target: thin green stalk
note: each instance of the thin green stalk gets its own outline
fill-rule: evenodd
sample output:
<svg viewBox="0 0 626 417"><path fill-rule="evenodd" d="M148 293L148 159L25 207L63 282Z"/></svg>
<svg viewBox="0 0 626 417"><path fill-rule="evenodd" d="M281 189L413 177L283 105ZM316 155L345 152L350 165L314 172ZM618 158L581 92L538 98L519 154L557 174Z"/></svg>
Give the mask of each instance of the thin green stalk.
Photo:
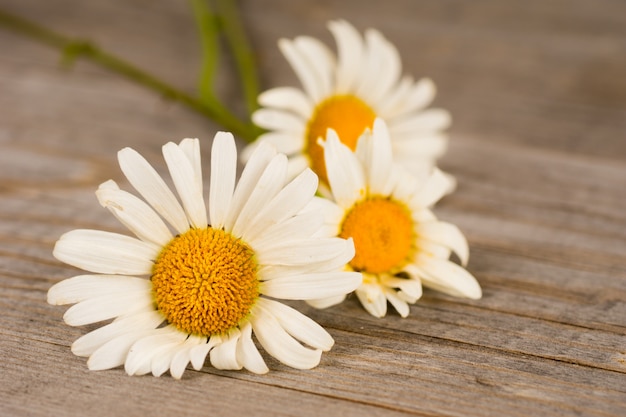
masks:
<svg viewBox="0 0 626 417"><path fill-rule="evenodd" d="M0 10L0 25L4 27L61 51L64 64L71 64L78 58L84 58L157 92L168 99L177 101L220 124L226 129L248 141L253 141L258 133L256 127L237 118L221 105L210 102L204 102L170 85L156 77L103 50L89 41L70 38L34 23Z"/></svg>
<svg viewBox="0 0 626 417"><path fill-rule="evenodd" d="M222 25L222 29L234 57L242 87L246 104L250 115L258 108L257 100L259 93L259 84L256 65L253 52L244 29L241 18L234 0L215 0L216 6Z"/></svg>
<svg viewBox="0 0 626 417"><path fill-rule="evenodd" d="M208 4L208 0L190 0L199 32L202 51L202 61L200 73L199 92L201 100L208 102L216 102L218 101L214 93L214 83L215 75L219 66L220 44L219 40L220 30L218 17L213 12Z"/></svg>

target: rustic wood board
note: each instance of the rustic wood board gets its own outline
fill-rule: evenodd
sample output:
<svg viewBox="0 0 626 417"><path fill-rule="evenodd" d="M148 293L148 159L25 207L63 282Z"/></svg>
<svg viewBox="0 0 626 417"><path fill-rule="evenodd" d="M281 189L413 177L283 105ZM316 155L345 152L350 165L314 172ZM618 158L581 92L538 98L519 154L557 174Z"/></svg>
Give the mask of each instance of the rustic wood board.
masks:
<svg viewBox="0 0 626 417"><path fill-rule="evenodd" d="M202 137L205 156L218 125L92 64L80 62L70 72L58 68L59 53L0 28L0 244L0 416L206 415L485 416L573 415L626 416L626 76L626 3L614 0L527 0L338 1L292 2L285 0L241 1L242 12L258 58L264 87L295 83L295 78L275 46L278 38L308 34L332 42L324 22L343 17L361 29L377 27L400 48L406 72L434 79L440 89L436 104L453 111L452 145L441 166L458 177L460 188L436 209L440 217L460 225L471 245L470 269L485 290L483 300L470 302L427 291L405 320L392 313L382 321L366 315L354 299L329 310L319 311L297 304L332 333L337 343L314 371L296 371L269 360L272 371L264 376L205 368L199 372L188 370L183 379L126 376L122 369L88 372L84 359L70 354L69 345L90 328L71 328L62 323L63 309L45 304L47 288L77 271L56 261L50 254L55 241L63 232L80 227L124 231L96 202L93 190L107 178L123 181L116 162L116 150L129 145L140 150L163 171L159 149L165 141ZM156 1L0 0L0 7L70 35L88 38L192 93L199 67L198 42L187 2ZM219 93L237 109L242 109L236 78L226 72L221 75Z"/></svg>

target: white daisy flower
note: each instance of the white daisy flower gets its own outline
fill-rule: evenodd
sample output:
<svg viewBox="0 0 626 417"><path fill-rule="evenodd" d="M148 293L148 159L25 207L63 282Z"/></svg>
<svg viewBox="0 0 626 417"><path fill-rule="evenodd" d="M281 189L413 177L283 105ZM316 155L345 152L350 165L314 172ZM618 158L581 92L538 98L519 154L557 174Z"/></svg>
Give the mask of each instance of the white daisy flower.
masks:
<svg viewBox="0 0 626 417"><path fill-rule="evenodd" d="M450 114L443 109L427 108L435 96L435 84L427 78L414 82L410 76L401 77L401 63L398 51L380 32L369 28L363 37L348 21L330 21L328 26L337 43L337 56L325 45L313 37L301 36L292 40L280 39L279 47L302 83L303 90L287 87L270 89L259 96L259 103L264 107L253 114L253 120L258 126L269 130L243 151L243 160L247 158L259 143L270 142L289 157L290 172L295 175L310 166L320 177L321 183L326 184L323 150L317 143L319 137L324 137L328 128L335 130L342 142L354 150L357 140L366 128L371 128L376 117L385 119L390 131L396 163L402 164L420 178L430 174L437 158L445 152L447 140L444 130L450 125Z"/></svg>
<svg viewBox="0 0 626 417"><path fill-rule="evenodd" d="M251 157L236 186L237 152L232 134L217 133L212 148L208 217L203 194L199 141L185 138L179 145L168 143L162 149L179 200L147 160L129 147L119 152L118 159L124 175L145 201L121 189L112 181L104 182L96 193L101 204L112 212L138 238L97 230L74 230L62 236L53 248L56 259L93 273L70 278L55 285L47 292L50 304L75 304L63 315L67 325L78 326L114 319L109 323L81 337L73 343L72 350L76 355L89 357L88 367L95 371L123 365L130 376L151 373L158 376L169 370L173 377L180 378L189 362L197 370L201 369L208 354L213 366L220 369L247 369L255 373L266 373L268 369L253 340L252 334L268 354L292 368L307 369L318 365L322 351L328 351L334 342L330 335L312 320L276 299L305 300L310 298L333 297L353 291L361 282L361 274L340 269L354 254L353 241L340 238L314 237L323 224L320 212L310 208L319 204L314 196L318 180L313 171L305 171L287 185L287 158L269 146L261 146Z"/></svg>
<svg viewBox="0 0 626 417"><path fill-rule="evenodd" d="M409 314L409 304L416 302L422 296L422 285L455 296L477 299L482 295L480 286L474 277L462 267L448 260L452 250L465 266L468 261L469 253L466 239L455 225L437 220L429 208L445 194L447 183L443 174L437 168L427 180L418 180L405 170L395 165L392 156L392 146L387 128L382 119L376 119L372 132L367 131L360 137L355 153L341 143L336 131L329 130L325 142L319 141L323 147L331 195L327 197L337 204L330 203L326 221L335 231L336 236L354 239L356 255L348 264L348 268L363 274L363 283L355 292L367 311L375 317L385 317L388 300L403 318ZM343 301L343 295L308 302L317 307L324 307Z"/></svg>

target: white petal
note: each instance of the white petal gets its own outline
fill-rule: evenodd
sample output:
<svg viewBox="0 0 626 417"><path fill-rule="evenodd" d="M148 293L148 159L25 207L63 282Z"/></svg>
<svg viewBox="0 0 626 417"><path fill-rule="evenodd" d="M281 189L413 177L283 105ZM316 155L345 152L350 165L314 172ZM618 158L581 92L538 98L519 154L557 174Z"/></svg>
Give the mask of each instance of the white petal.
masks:
<svg viewBox="0 0 626 417"><path fill-rule="evenodd" d="M250 371L257 374L264 374L270 372L258 350L251 339L252 327L250 323L246 323L241 330L241 336L238 341L236 351L237 362L241 364L245 368Z"/></svg>
<svg viewBox="0 0 626 417"><path fill-rule="evenodd" d="M209 208L211 225L213 228L220 229L224 226L230 207L234 191L237 168L237 151L234 138L231 133L220 132L215 135L211 153L211 168L209 202Z"/></svg>
<svg viewBox="0 0 626 417"><path fill-rule="evenodd" d="M245 146L239 154L239 160L245 165L257 148L262 144L266 146L270 144L266 142L267 141L262 140L263 134L258 136L256 140L249 144ZM274 148L276 146L270 145L269 148Z"/></svg>
<svg viewBox="0 0 626 417"><path fill-rule="evenodd" d="M158 253L154 246L134 238L127 236L103 231L78 229L66 233L56 242L53 254L58 260L91 272L110 274L139 275L146 275L151 273L153 262Z"/></svg>
<svg viewBox="0 0 626 417"><path fill-rule="evenodd" d="M407 97L410 95L413 84L413 79L409 76L404 76L385 97L382 98L379 102L373 103L373 107L377 114L384 118L391 123L394 118L398 116L400 110Z"/></svg>
<svg viewBox="0 0 626 417"><path fill-rule="evenodd" d="M201 165L200 144L199 140L196 138L185 138L180 142L179 147L184 153L190 161L195 176L200 178L202 181L202 169Z"/></svg>
<svg viewBox="0 0 626 417"><path fill-rule="evenodd" d="M400 122L395 122L390 127L392 137L405 134L414 136L421 135L432 132L436 132L444 130L450 126L451 122L451 116L446 110L440 109L428 109L405 120Z"/></svg>
<svg viewBox="0 0 626 417"><path fill-rule="evenodd" d="M231 206L226 219L224 227L226 231L231 231L235 222L239 216L242 210L256 186L261 176L276 155L276 151L273 146L262 142L254 150L250 156L250 158L244 167L239 181L236 186L231 203Z"/></svg>
<svg viewBox="0 0 626 417"><path fill-rule="evenodd" d="M109 341L117 337L127 333L136 333L157 328L165 319L157 310L149 310L127 316L121 317L109 324L88 333L82 336L73 343L71 349L74 354L78 356L89 356L100 347Z"/></svg>
<svg viewBox="0 0 626 417"><path fill-rule="evenodd" d="M132 277L112 275L80 275L62 281L54 285L49 289L47 297L48 303L56 305L73 304L91 298L107 295L113 296L130 292L150 291L152 287L151 282L147 279Z"/></svg>
<svg viewBox="0 0 626 417"><path fill-rule="evenodd" d="M170 343L168 343L161 349L153 355L150 365L151 369L153 375L158 377L164 373L169 369L173 378L180 379L190 359L189 352L192 347L196 346L206 339L200 336L194 335L188 335L173 328L173 332L178 332L178 336Z"/></svg>
<svg viewBox="0 0 626 417"><path fill-rule="evenodd" d="M77 326L93 323L117 317L123 315L153 309L153 298L151 289L149 290L144 290L98 296L80 302L69 308L63 316L64 320L68 325Z"/></svg>
<svg viewBox="0 0 626 417"><path fill-rule="evenodd" d="M416 227L420 223L422 223L438 221L432 211L427 208L423 208L418 206L419 207L411 207L412 212L411 215L413 222Z"/></svg>
<svg viewBox="0 0 626 417"><path fill-rule="evenodd" d="M420 297L416 298L408 294L401 290L400 290L396 292L396 295L399 299L404 301L409 304L413 304L416 303L419 298Z"/></svg>
<svg viewBox="0 0 626 417"><path fill-rule="evenodd" d="M464 297L472 299L480 299L482 295L481 287L473 276L463 268L451 262L427 256L421 256L419 260L419 267L425 273L421 276L423 285L448 294L459 297Z"/></svg>
<svg viewBox="0 0 626 417"><path fill-rule="evenodd" d="M330 272L303 274L286 277L275 278L261 283L261 293L271 297L280 299L299 300L316 299L336 296L343 294L347 294L355 290L362 282L361 274L357 272L342 271L338 272Z"/></svg>
<svg viewBox="0 0 626 417"><path fill-rule="evenodd" d="M376 90L376 94L372 93L373 100L379 102L394 92L394 88L399 83L402 67L399 53L395 46L381 35L374 30L374 35L369 35L373 38L370 42L371 48L375 45L380 48L380 62L382 63L380 76L375 84Z"/></svg>
<svg viewBox="0 0 626 417"><path fill-rule="evenodd" d="M339 206L345 208L350 207L357 201L365 197L366 190L365 176L363 168L355 155L348 147L341 143L336 133L331 129L329 129L326 139L322 144L324 148L324 154L328 178L332 191L335 200Z"/></svg>
<svg viewBox="0 0 626 417"><path fill-rule="evenodd" d="M449 188L449 180L439 169L435 168L432 174L424 185L412 198L410 202L411 206L427 208L432 206L446 194Z"/></svg>
<svg viewBox="0 0 626 417"><path fill-rule="evenodd" d="M130 148L125 148L118 152L118 160L121 168L127 179L132 185L156 211L180 233L184 233L190 227L184 211L175 196L153 167L138 153Z"/></svg>
<svg viewBox="0 0 626 417"><path fill-rule="evenodd" d="M285 183L287 172L287 157L283 154L277 154L270 162L267 167L261 175L256 185L249 195L234 224L232 230L233 235L237 237L241 237L247 240L246 232L254 227L252 221L261 209L265 207L283 187Z"/></svg>
<svg viewBox="0 0 626 417"><path fill-rule="evenodd" d="M276 317L268 311L257 304L253 310L250 318L254 333L266 352L284 364L297 369L310 369L318 365L321 358L322 349L310 349L303 346L295 339L285 331L278 321Z"/></svg>
<svg viewBox="0 0 626 417"><path fill-rule="evenodd" d="M392 192L392 196L396 201L409 202L419 190L425 184L426 180L421 181L407 170L402 167L396 167L395 172L395 176L394 187ZM415 207L411 206L412 211L414 209L420 210L424 207L418 206Z"/></svg>
<svg viewBox="0 0 626 417"><path fill-rule="evenodd" d="M210 352L210 361L213 366L218 369L229 370L237 370L242 369L242 365L237 360L236 350L238 341L241 335L240 331L237 329L232 329L227 336L220 336L221 340Z"/></svg>
<svg viewBox="0 0 626 417"><path fill-rule="evenodd" d="M152 373L155 377L159 377L162 375L170 368L173 357L180 351L181 351L183 343L171 343L166 346L153 356L150 365Z"/></svg>
<svg viewBox="0 0 626 417"><path fill-rule="evenodd" d="M442 222L434 222L420 223L418 227L418 235L422 239L426 239L442 245L454 251L461 261L462 265L467 265L469 257L469 249L467 241L461 231L454 225L446 222Z"/></svg>
<svg viewBox="0 0 626 417"><path fill-rule="evenodd" d="M309 167L310 162L307 156L300 154L299 155L291 156L288 162L287 178L292 179L301 173L307 168Z"/></svg>
<svg viewBox="0 0 626 417"><path fill-rule="evenodd" d="M293 45L298 51L301 57L307 61L310 68L314 73L317 83L319 89L317 98L320 99L327 96L331 93L331 84L335 66L334 57L328 47L318 40L314 38L306 36L299 36L293 41Z"/></svg>
<svg viewBox="0 0 626 417"><path fill-rule="evenodd" d="M302 84L305 91L310 98L315 102L322 100L323 85L322 82L318 77L316 70L309 61L296 47L293 41L281 39L278 44L281 51L293 69Z"/></svg>
<svg viewBox="0 0 626 417"><path fill-rule="evenodd" d="M330 237L337 236L340 231L340 225L343 220L345 213L345 211L336 204L330 198L325 198L315 197L307 206L304 210L311 210L322 214L324 219L324 226L314 235L317 237Z"/></svg>
<svg viewBox="0 0 626 417"><path fill-rule="evenodd" d="M288 132L272 132L265 133L259 136L255 142L251 145L249 147L253 146L256 142L265 142L275 147L278 152L286 154L288 157L303 151L305 144L305 139L304 135L298 135ZM250 153L253 149L246 148L243 152ZM244 160L248 160L245 157Z"/></svg>
<svg viewBox="0 0 626 417"><path fill-rule="evenodd" d="M172 347L180 343L186 339L188 335L184 332L177 330L171 325L160 329L156 329L150 334L139 339L130 347L124 366L128 375L141 375L149 373L152 369L152 360L165 353L167 358L172 358L168 352ZM164 365L160 367L165 372L169 366Z"/></svg>
<svg viewBox="0 0 626 417"><path fill-rule="evenodd" d="M355 293L366 311L375 317L381 318L385 316L387 311L387 300L379 285L375 284L369 284L365 283L356 289Z"/></svg>
<svg viewBox="0 0 626 417"><path fill-rule="evenodd" d="M423 109L431 103L435 96L436 92L436 86L429 78L424 78L419 80L416 84L412 86L411 92L406 97L402 104L402 108L398 110L398 116L407 115L412 112Z"/></svg>
<svg viewBox="0 0 626 417"><path fill-rule="evenodd" d="M385 123L381 118L375 119L371 137L366 142L369 146L370 150L367 154L368 158L364 165L366 167L367 179L370 194L388 195L391 190L389 188L393 162L391 140Z"/></svg>
<svg viewBox="0 0 626 417"><path fill-rule="evenodd" d="M400 315L400 316L404 318L408 316L410 311L409 307L406 301L405 301L397 295L396 291L388 288L382 288L386 298Z"/></svg>
<svg viewBox="0 0 626 417"><path fill-rule="evenodd" d="M112 339L98 348L90 357L87 363L88 369L93 370L101 370L110 369L124 364L130 348L137 340L150 334L155 331L151 329L135 332L125 333Z"/></svg>
<svg viewBox="0 0 626 417"><path fill-rule="evenodd" d="M313 348L320 349L323 351L329 351L335 343L330 334L317 323L305 315L290 307L277 301L262 298L258 300L262 307L275 317L284 330L296 339L305 344Z"/></svg>
<svg viewBox="0 0 626 417"><path fill-rule="evenodd" d="M190 335L183 345L173 357L171 361L170 369L170 373L173 378L177 379L181 378L185 370L191 359L191 352L193 348L202 344L206 342L206 337L195 335Z"/></svg>
<svg viewBox="0 0 626 417"><path fill-rule="evenodd" d="M457 182L456 178L452 175L448 173L443 172L443 173L446 178L448 182L448 188L447 186L446 194L450 194L454 192L456 190L457 186Z"/></svg>
<svg viewBox="0 0 626 417"><path fill-rule="evenodd" d="M382 97L388 93L390 89L398 80L401 69L400 58L398 52L395 47L384 38L377 30L370 29L365 32L365 54L366 52L365 63L362 70L361 81L357 88L357 95L363 97L369 102L374 103L380 101Z"/></svg>
<svg viewBox="0 0 626 417"><path fill-rule="evenodd" d="M353 243L341 238L306 238L298 240L292 239L287 239L277 242L276 246L259 248L257 256L258 264L300 265L319 262L334 258L337 253L352 253Z"/></svg>
<svg viewBox="0 0 626 417"><path fill-rule="evenodd" d="M418 275L414 269L407 269L406 271L412 278L402 278L390 276L385 276L381 277L381 283L386 286L391 288L395 288L399 289L411 298L417 300L422 296L422 287L421 282Z"/></svg>
<svg viewBox="0 0 626 417"><path fill-rule="evenodd" d="M278 278L282 278L300 274L330 272L336 272L344 269L344 266L350 262L354 256L353 243L352 239L348 239L349 250L340 250L330 257L316 262L309 262L297 265L280 265L276 264L266 265L261 265L259 272L260 279L264 281Z"/></svg>
<svg viewBox="0 0 626 417"><path fill-rule="evenodd" d="M345 300L346 296L344 293L344 295L322 298L318 299L306 300L306 303L315 308L320 309L324 309L341 303Z"/></svg>
<svg viewBox="0 0 626 417"><path fill-rule="evenodd" d="M203 367L205 359L210 350L218 343L222 340L217 336L213 336L209 339L204 338L205 342L191 348L190 353L190 358L192 365L195 370L199 370Z"/></svg>
<svg viewBox="0 0 626 417"><path fill-rule="evenodd" d="M361 34L348 22L341 20L329 22L328 26L334 37L337 45L338 57L336 80L336 90L340 95L354 89L360 73L363 67L363 62L364 48Z"/></svg>
<svg viewBox="0 0 626 417"><path fill-rule="evenodd" d="M168 167L171 177L182 202L187 218L192 226L196 228L202 228L206 227L208 223L203 195L203 189L202 174L194 169L192 162L181 148L172 142L168 142L162 149L163 155Z"/></svg>
<svg viewBox="0 0 626 417"><path fill-rule="evenodd" d="M405 135L397 135L393 137L392 146L395 159L400 160L404 156L407 160L406 167L410 169L412 165L418 165L421 163L420 159L431 160L437 159L444 154L447 149L448 140L446 136L442 134L430 134L427 136L416 135L412 132Z"/></svg>
<svg viewBox="0 0 626 417"><path fill-rule="evenodd" d="M100 185L96 193L98 200L102 206L110 210L115 217L141 240L151 243L161 247L165 245L173 239L173 235L165 224L152 208L147 204L137 197L125 191L119 189L116 183L110 180Z"/></svg>
<svg viewBox="0 0 626 417"><path fill-rule="evenodd" d="M448 248L444 246L426 239L422 239L418 236L416 244L418 252L428 254L434 257L442 259L448 259L450 256L452 251ZM419 223L415 226L419 227Z"/></svg>
<svg viewBox="0 0 626 417"><path fill-rule="evenodd" d="M262 237L251 240L248 242L257 252L262 250L266 247L274 247L280 242L288 238L293 239L299 239L312 237L315 233L323 227L323 220L320 213L312 212L307 212L299 214L279 223L269 227L264 231Z"/></svg>
<svg viewBox="0 0 626 417"><path fill-rule="evenodd" d="M307 205L314 198L318 183L318 176L308 168L283 188L274 198L263 207L260 207L256 216L252 221L246 232L248 241L251 245L258 236L262 237L267 229L295 215Z"/></svg>
<svg viewBox="0 0 626 417"><path fill-rule="evenodd" d="M279 88L274 88L261 93L258 98L258 102L265 107L269 107L292 112L306 120L310 118L313 112L314 108L313 104L308 97L303 94L301 90L291 87L281 87Z"/></svg>
<svg viewBox="0 0 626 417"><path fill-rule="evenodd" d="M270 131L287 132L291 134L304 137L305 121L298 116L281 110L270 109L266 108L262 108L253 112L252 120L255 124Z"/></svg>

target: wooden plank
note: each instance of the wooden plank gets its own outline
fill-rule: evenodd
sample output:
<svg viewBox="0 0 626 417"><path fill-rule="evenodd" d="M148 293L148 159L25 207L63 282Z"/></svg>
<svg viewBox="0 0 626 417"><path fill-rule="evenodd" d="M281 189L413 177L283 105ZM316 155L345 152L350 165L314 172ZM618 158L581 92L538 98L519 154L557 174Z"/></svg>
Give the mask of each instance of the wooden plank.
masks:
<svg viewBox="0 0 626 417"><path fill-rule="evenodd" d="M62 324L63 309L44 302L50 285L80 272L53 259L51 251L60 234L77 227L126 232L94 198L96 186L111 177L127 187L117 165L116 151L128 145L138 149L163 173L167 172L159 150L164 142L192 136L210 139L219 126L91 64L79 62L72 71L59 70L57 53L0 29L0 67L0 356L0 414L12 416L145 415L243 415L502 416L554 415L617 416L626 414L626 197L626 83L626 4L612 0L503 1L399 0L391 2L328 0L305 4L281 0L242 1L240 5L259 60L264 86L296 85L295 77L275 46L277 38L311 34L334 44L324 24L330 19L347 18L359 28L376 27L398 45L407 73L432 76L440 90L436 103L453 111L452 141L441 166L459 178L459 188L436 208L437 215L460 226L471 244L469 270L480 280L485 296L479 301L458 300L428 290L405 320L392 313L382 320L369 317L352 297L340 306L319 312L298 302L293 304L328 329L337 342L314 371L296 371L268 358L272 371L266 375L215 370L208 365L199 372L187 370L183 379L126 376L122 369L93 373L69 350L70 343L97 325L74 328ZM186 3L163 0L90 2L74 0L0 0L0 7L69 34L88 37L188 91L194 90L199 66L198 42ZM226 60L218 91L235 109L242 110L237 84ZM209 140L202 141L204 156L208 156Z"/></svg>

